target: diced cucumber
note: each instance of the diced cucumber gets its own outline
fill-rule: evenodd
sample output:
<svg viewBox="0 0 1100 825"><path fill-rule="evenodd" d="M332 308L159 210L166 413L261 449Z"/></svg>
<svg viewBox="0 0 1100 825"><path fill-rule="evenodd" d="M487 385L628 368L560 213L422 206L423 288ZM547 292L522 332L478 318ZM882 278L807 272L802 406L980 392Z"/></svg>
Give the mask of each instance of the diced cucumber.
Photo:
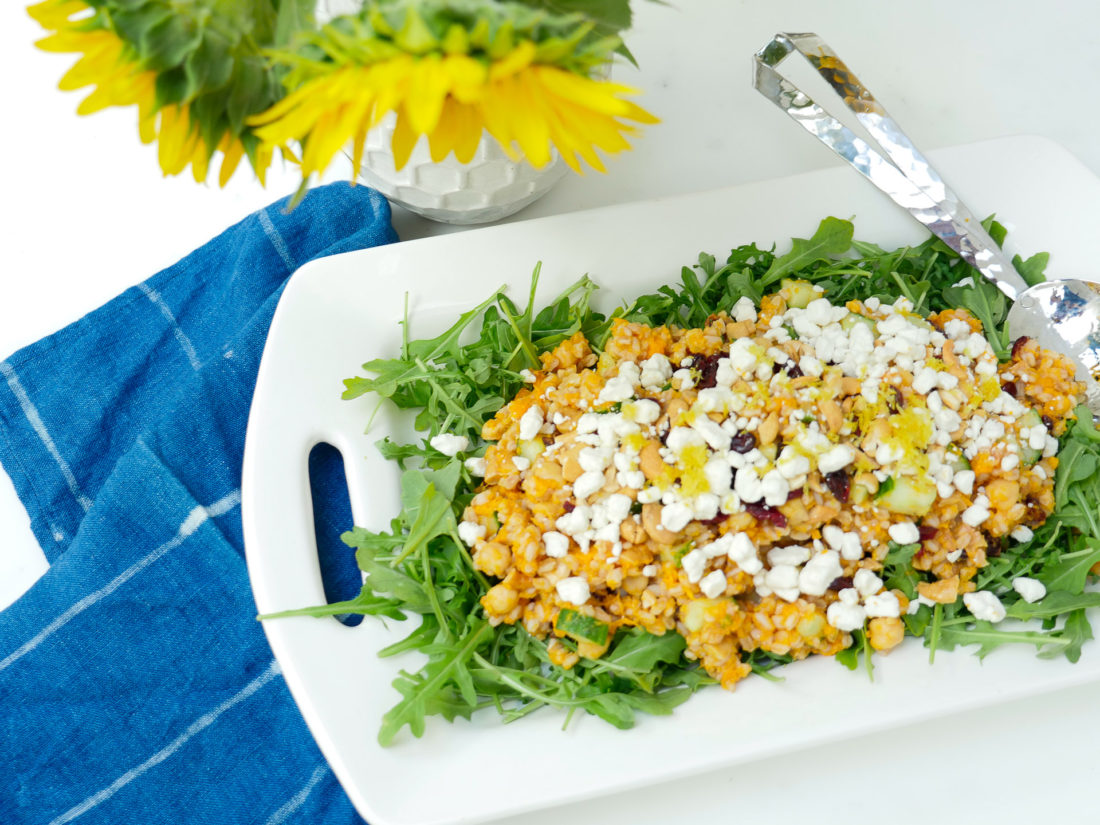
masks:
<svg viewBox="0 0 1100 825"><path fill-rule="evenodd" d="M915 516L922 516L930 510L935 500L937 493L935 485L931 480L924 478L916 479L903 476L891 477L893 485L881 493L883 487L888 487L885 483L880 488L881 494L877 501L884 507L892 512Z"/></svg>
<svg viewBox="0 0 1100 825"><path fill-rule="evenodd" d="M1029 446L1027 439L1020 439L1018 442L1020 460L1023 466L1029 467L1038 462L1042 455L1042 449L1035 449ZM1038 412L1033 409L1028 409L1026 413L1020 418L1020 429L1030 429L1037 425L1044 426L1041 418Z"/></svg>
<svg viewBox="0 0 1100 825"><path fill-rule="evenodd" d="M608 642L609 634L609 626L605 623L571 609L565 608L560 610L555 621L555 629L560 633L570 637L579 642L589 642L596 645L604 645Z"/></svg>
<svg viewBox="0 0 1100 825"><path fill-rule="evenodd" d="M779 293L789 307L796 308L804 308L812 301L820 297L822 293L818 290L808 281L792 279L782 279Z"/></svg>
<svg viewBox="0 0 1100 825"><path fill-rule="evenodd" d="M517 454L532 463L545 449L545 445L540 437L535 439L521 440L517 440Z"/></svg>
<svg viewBox="0 0 1100 825"><path fill-rule="evenodd" d="M687 602L683 607L681 615L684 624L690 632L695 632L701 629L708 619L708 613L714 612L715 607L722 604L724 600L718 599L698 599ZM718 615L722 615L725 609L724 604Z"/></svg>
<svg viewBox="0 0 1100 825"><path fill-rule="evenodd" d="M922 317L913 314L909 314L905 316L909 324L916 326L929 331L934 331L934 328L928 320Z"/></svg>
<svg viewBox="0 0 1100 825"><path fill-rule="evenodd" d="M857 325L862 324L868 326L873 334L877 334L877 326L875 321L857 313L850 313L840 321L840 326L845 332L849 332Z"/></svg>
<svg viewBox="0 0 1100 825"><path fill-rule="evenodd" d="M969 460L958 447L952 444L946 448L943 463L950 467L953 472L957 472L971 469L971 464Z"/></svg>

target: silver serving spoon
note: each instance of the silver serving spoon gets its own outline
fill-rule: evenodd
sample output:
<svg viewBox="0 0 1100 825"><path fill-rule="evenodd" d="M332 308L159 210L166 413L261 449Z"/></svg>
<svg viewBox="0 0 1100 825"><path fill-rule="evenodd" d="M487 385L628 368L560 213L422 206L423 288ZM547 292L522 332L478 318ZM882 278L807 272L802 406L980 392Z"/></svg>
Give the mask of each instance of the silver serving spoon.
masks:
<svg viewBox="0 0 1100 825"><path fill-rule="evenodd" d="M1077 378L1086 384L1086 402L1096 418L1100 412L1100 285L1076 279L1046 281L1029 288L1010 260L879 103L829 47L814 33L780 33L755 55L754 87L850 164L867 179L905 209L995 285L1013 302L1006 318L1011 337L1033 337L1042 346L1070 357L1077 366ZM879 153L778 72L775 67L794 51L802 55L836 92L887 156Z"/></svg>

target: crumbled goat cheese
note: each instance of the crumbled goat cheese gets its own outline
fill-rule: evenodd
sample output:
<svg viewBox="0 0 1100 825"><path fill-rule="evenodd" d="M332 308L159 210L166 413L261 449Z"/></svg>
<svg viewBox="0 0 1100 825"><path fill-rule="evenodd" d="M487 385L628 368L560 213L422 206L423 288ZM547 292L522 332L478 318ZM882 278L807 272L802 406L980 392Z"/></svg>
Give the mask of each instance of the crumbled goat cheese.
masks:
<svg viewBox="0 0 1100 825"><path fill-rule="evenodd" d="M700 589L707 598L717 598L723 594L727 585L727 581L724 573L720 570L715 570L703 578L699 583Z"/></svg>
<svg viewBox="0 0 1100 825"><path fill-rule="evenodd" d="M478 540L483 539L486 535L487 531L485 526L469 521L463 521L458 524L458 534L460 539L468 546L473 546Z"/></svg>
<svg viewBox="0 0 1100 825"><path fill-rule="evenodd" d="M1028 603L1034 603L1043 599L1047 591L1045 585L1041 582L1033 578L1027 577L1015 577L1012 582L1013 589Z"/></svg>
<svg viewBox="0 0 1100 825"><path fill-rule="evenodd" d="M997 596L990 591L978 591L963 594L963 600L966 607L976 619L996 623L1002 621L1006 616L1006 610Z"/></svg>
<svg viewBox="0 0 1100 825"><path fill-rule="evenodd" d="M567 555L569 543L569 538L565 535L559 532L553 531L547 531L542 534L542 538L546 555L552 558L561 558Z"/></svg>
<svg viewBox="0 0 1100 825"><path fill-rule="evenodd" d="M587 580L579 575L562 579L556 585L557 595L564 601L579 606L586 604L590 597L590 589Z"/></svg>
<svg viewBox="0 0 1100 825"><path fill-rule="evenodd" d="M530 440L537 437L544 423L544 412L538 405L533 405L520 417L518 436L519 440Z"/></svg>
<svg viewBox="0 0 1100 825"><path fill-rule="evenodd" d="M447 433L441 433L431 438L429 443L432 448L445 455L454 457L457 453L464 451L469 448L470 444L469 439L464 436L458 436Z"/></svg>
<svg viewBox="0 0 1100 825"><path fill-rule="evenodd" d="M888 527L888 533L891 539L900 545L908 545L918 542L920 539L919 531L916 525L911 522L899 522Z"/></svg>

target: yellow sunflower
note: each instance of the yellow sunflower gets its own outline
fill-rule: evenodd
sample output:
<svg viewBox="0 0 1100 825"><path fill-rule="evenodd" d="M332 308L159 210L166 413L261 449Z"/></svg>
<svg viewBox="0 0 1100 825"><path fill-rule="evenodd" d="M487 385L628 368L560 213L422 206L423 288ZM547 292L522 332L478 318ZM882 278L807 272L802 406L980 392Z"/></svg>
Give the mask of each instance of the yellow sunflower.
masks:
<svg viewBox="0 0 1100 825"><path fill-rule="evenodd" d="M35 44L46 52L77 53L82 55L59 82L59 88L66 91L95 86L77 107L78 114L88 115L110 106L137 106L140 137L144 143L157 143L159 165L166 176L180 174L190 165L196 182L206 181L211 158L217 149L223 153L218 182L224 186L235 171L245 151L242 142L227 131L213 147L204 140L188 104L170 104L158 106L156 92L157 72L143 68L129 48L109 26L100 19L92 8L81 0L46 0L28 8L30 16L51 33ZM271 152L262 146L253 159L253 165L262 183L272 157Z"/></svg>
<svg viewBox="0 0 1100 825"><path fill-rule="evenodd" d="M432 160L439 161L453 151L460 163L471 160L484 131L488 131L512 158L523 156L537 168L550 163L553 146L569 166L580 173L582 160L594 169L605 171L596 149L611 154L630 148L625 137L637 131L632 123L657 123L652 115L624 97L635 92L631 88L536 61L537 45L523 40L501 59L485 61L463 54L398 55L370 64L329 64L331 69L302 84L266 111L248 119L258 137L269 149L297 141L303 146L301 161L303 177L323 171L344 145L353 144L353 168L359 172L366 132L392 111L397 115L392 147L397 168L404 167L420 135L427 135Z"/></svg>

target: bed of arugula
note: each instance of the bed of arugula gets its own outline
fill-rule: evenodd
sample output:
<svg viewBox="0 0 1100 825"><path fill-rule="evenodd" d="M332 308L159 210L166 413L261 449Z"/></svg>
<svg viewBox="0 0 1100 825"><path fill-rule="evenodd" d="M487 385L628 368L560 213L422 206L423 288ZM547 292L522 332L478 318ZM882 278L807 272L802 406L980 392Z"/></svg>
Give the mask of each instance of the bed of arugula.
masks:
<svg viewBox="0 0 1100 825"><path fill-rule="evenodd" d="M379 442L382 453L401 464L401 510L386 532L355 527L344 535L366 576L360 596L350 601L289 611L278 616L368 614L415 626L405 638L380 652L384 658L412 651L421 654L419 670L399 672L394 684L402 699L383 716L378 741L388 745L404 726L420 737L427 717L437 715L452 720L492 706L508 722L546 706L590 713L622 729L633 725L637 713L667 714L712 679L683 656L685 644L679 634L652 635L637 629L618 631L606 655L565 670L549 663L545 644L517 626L490 626L478 601L491 583L474 567L456 526L480 479L471 477L460 459L485 451L479 435L484 422L523 386L522 370L539 366L537 356L581 330L598 351L615 316L652 325L698 326L745 295L757 302L788 276L813 281L833 303L875 297L889 302L904 294L922 315L950 307L966 307L978 317L998 354L1005 359L1012 345L1005 330L1006 298L936 239L894 251L854 239L851 222L827 217L810 239L795 239L785 255L750 244L734 249L722 263L707 253L681 272L679 281L603 315L590 304L598 285L585 276L541 309L536 309L537 267L522 310L501 288L435 338L410 341L406 317L401 352L394 358L373 360L363 365L369 376L347 379L345 399L370 393L415 413L415 427L425 435L418 443ZM997 625L975 620L962 605L924 607L904 619L909 633L923 639L933 660L937 651L972 645L981 657L1004 645L1031 645L1041 657L1080 658L1083 644L1094 637L1086 610L1100 604L1100 594L1087 589L1093 566L1100 563L1100 435L1084 407L1061 442L1054 515L1025 543L1007 542L978 574L977 587L1001 594L1011 620ZM890 546L882 578L913 598L921 575L908 564L918 545ZM428 447L429 438L441 432L466 435L474 448L454 459ZM855 632L853 645L836 657L844 666L872 668L871 649L863 633ZM1010 587L1012 579L1023 574L1043 581L1049 594L1033 605L1021 600ZM754 671L767 677L790 658L757 651L745 656ZM1047 254L1013 261L1029 284L1042 280ZM1003 243L1004 228L987 220L993 238Z"/></svg>

